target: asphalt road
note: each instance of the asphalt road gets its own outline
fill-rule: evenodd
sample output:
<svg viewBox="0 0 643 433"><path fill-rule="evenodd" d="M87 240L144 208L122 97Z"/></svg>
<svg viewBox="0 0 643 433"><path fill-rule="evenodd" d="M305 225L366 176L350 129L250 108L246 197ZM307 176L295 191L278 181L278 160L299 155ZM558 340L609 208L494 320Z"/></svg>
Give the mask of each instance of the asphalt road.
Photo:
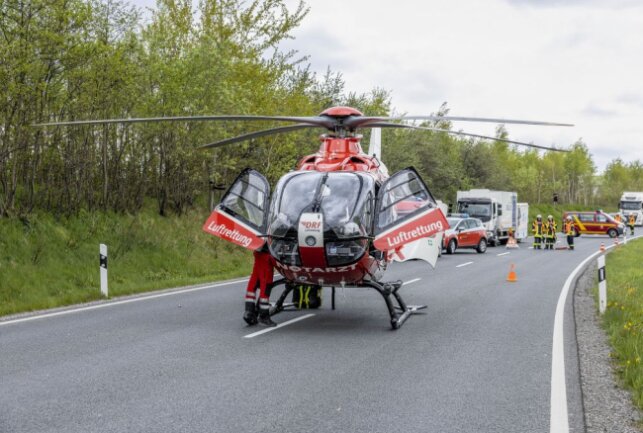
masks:
<svg viewBox="0 0 643 433"><path fill-rule="evenodd" d="M0 323L0 432L465 432L549 432L553 318L561 288L572 270L607 238L578 238L575 251L533 251L524 242L520 249L491 248L484 254L463 251L440 259L435 270L420 261L391 265L385 277L410 281L401 292L409 304L429 304L424 314L411 317L398 332L390 330L385 304L374 290L363 288L337 289L337 311L329 310L330 292L325 293L324 306L319 310L282 313L274 319L280 323L313 312L310 317L253 338L243 338L261 328L248 328L241 319L245 281L216 287L16 323ZM582 409L579 397L572 308L565 312L565 347L570 431L582 431ZM505 282L511 263L515 264L519 282Z"/></svg>

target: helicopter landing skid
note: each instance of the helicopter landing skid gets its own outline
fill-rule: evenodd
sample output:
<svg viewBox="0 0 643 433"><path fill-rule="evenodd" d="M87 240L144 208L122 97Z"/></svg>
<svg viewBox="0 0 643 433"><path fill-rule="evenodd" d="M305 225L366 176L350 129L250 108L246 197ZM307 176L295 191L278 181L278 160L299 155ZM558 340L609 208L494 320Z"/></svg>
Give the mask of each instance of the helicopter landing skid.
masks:
<svg viewBox="0 0 643 433"><path fill-rule="evenodd" d="M271 306L269 312L270 316L275 315L285 310L296 310L294 303L285 303L287 296L293 291L295 286L286 284L287 280L283 278L275 281L271 284L270 293L276 287L283 284L285 286L284 290L275 303L271 302Z"/></svg>
<svg viewBox="0 0 643 433"><path fill-rule="evenodd" d="M388 309L390 317L390 321L392 329L399 329L410 316L417 313L421 310L426 309L428 305L407 305L398 292L402 285L402 281L387 283L380 283L372 281L364 281L359 286L370 287L378 291L384 299ZM295 287L294 285L288 285L286 279L279 279L272 284L271 290L280 285L286 286L276 302L271 303L270 314L272 316L284 311L298 310L294 303L285 303L285 300ZM335 310L335 287L332 287L332 309ZM394 305L393 299L395 299L397 305Z"/></svg>
<svg viewBox="0 0 643 433"><path fill-rule="evenodd" d="M398 292L401 287L404 284L400 281L388 283L380 283L372 281L363 281L360 285L373 288L379 292L384 299L388 309L391 320L391 326L394 330L399 329L410 316L417 313L421 310L426 309L428 305L407 305ZM394 298L398 305L394 305L392 298Z"/></svg>

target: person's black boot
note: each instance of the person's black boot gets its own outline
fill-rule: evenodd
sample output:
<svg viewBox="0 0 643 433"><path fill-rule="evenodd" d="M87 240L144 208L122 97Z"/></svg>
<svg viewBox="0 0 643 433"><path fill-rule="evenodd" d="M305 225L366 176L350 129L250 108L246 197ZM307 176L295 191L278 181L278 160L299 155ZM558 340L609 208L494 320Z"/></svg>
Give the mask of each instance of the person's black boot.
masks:
<svg viewBox="0 0 643 433"><path fill-rule="evenodd" d="M258 323L257 314L254 302L245 302L245 311L243 315L243 320L250 326L256 325Z"/></svg>
<svg viewBox="0 0 643 433"><path fill-rule="evenodd" d="M260 308L258 318L258 323L263 326L272 327L276 327L277 323L273 322L271 319L269 311L269 304L260 304Z"/></svg>

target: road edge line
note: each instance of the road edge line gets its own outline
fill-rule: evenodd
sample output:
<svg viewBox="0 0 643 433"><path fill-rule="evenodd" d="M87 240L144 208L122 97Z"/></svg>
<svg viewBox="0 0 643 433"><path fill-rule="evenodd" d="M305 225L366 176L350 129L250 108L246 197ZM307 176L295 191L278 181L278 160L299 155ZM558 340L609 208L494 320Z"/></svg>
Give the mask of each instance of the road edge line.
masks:
<svg viewBox="0 0 643 433"><path fill-rule="evenodd" d="M0 327L2 326L65 315L108 307L126 304L141 301L194 292L233 284L246 282L248 278L235 280L211 284L201 285L183 288L163 289L159 294L159 292L142 295L130 295L124 299L120 299L101 301L97 301L98 303L82 306L73 306L52 312L30 313L25 317L20 317L13 319L4 320L0 319Z"/></svg>
<svg viewBox="0 0 643 433"><path fill-rule="evenodd" d="M603 253L599 250L586 257L570 274L567 278L560 293L556 308L552 344L552 352L550 400L550 433L569 433L569 421L567 401L565 364L564 357L564 313L567 296L571 285L591 260ZM607 252L617 245L611 245L605 248ZM633 241L643 235L639 235L631 238Z"/></svg>

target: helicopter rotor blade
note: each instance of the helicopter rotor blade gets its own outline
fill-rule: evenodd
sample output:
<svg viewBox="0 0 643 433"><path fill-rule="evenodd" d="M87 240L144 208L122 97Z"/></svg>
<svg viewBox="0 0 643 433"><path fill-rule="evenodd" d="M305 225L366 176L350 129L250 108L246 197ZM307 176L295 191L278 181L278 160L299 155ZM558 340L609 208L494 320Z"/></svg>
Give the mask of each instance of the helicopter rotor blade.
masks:
<svg viewBox="0 0 643 433"><path fill-rule="evenodd" d="M524 146L545 150L561 152L569 152L569 150L550 147L506 139L482 135L457 131L448 130L439 128L425 127L410 125L382 122L383 123L373 123L363 127L376 127L399 128L440 132L457 135L497 141Z"/></svg>
<svg viewBox="0 0 643 433"><path fill-rule="evenodd" d="M559 126L570 127L574 124L554 122L511 119L491 118L473 117L451 116L436 116L432 115L426 116L414 116L384 117L371 117L367 116L353 117L345 120L344 125L349 128L355 129L356 128L365 127L373 122L386 122L393 121L416 120L443 121L455 121L478 122L482 122L504 124L517 124L543 126Z"/></svg>
<svg viewBox="0 0 643 433"><path fill-rule="evenodd" d="M37 127L60 126L76 126L89 125L112 124L154 123L178 121L272 121L293 122L332 129L336 126L336 121L330 117L316 116L300 117L278 116L244 115L200 115L198 116L184 116L162 117L138 118L104 119L55 122L35 124L33 126Z"/></svg>
<svg viewBox="0 0 643 433"><path fill-rule="evenodd" d="M302 129L318 127L317 125L305 124L302 123L294 125L268 129L254 132L226 139L200 146L197 148L202 149L207 149L214 148L230 144L270 135L290 132Z"/></svg>

